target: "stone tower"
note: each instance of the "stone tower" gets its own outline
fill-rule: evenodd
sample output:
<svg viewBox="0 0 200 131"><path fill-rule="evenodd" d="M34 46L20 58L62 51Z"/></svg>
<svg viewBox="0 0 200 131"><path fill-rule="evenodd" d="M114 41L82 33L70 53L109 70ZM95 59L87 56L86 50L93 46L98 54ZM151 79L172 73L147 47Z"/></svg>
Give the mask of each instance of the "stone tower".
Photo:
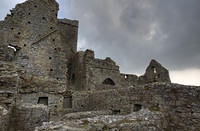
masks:
<svg viewBox="0 0 200 131"><path fill-rule="evenodd" d="M13 49L13 55L11 59L16 63L18 69L23 70L24 74L29 76L34 77L45 79L58 80L67 83L67 73L68 69L67 66L68 60L71 56L77 52L77 41L78 21L76 21L65 19L57 19L58 9L59 11L58 3L54 0L29 0L24 3L17 5L16 8L12 9L10 14L0 24L1 31L0 36L1 45L4 45L6 49L9 47Z"/></svg>
<svg viewBox="0 0 200 131"><path fill-rule="evenodd" d="M7 15L4 21L0 21L0 67L2 67L0 74L4 77L0 80L1 84L0 88L11 92L13 100L2 102L5 106L13 104L19 105L24 104L43 104L49 107L51 116L54 115L63 108L64 97L68 89L68 63L70 58L77 53L78 20L58 19L57 17L59 6L56 0L27 0L26 2L17 5L14 9L10 10L11 13Z"/></svg>

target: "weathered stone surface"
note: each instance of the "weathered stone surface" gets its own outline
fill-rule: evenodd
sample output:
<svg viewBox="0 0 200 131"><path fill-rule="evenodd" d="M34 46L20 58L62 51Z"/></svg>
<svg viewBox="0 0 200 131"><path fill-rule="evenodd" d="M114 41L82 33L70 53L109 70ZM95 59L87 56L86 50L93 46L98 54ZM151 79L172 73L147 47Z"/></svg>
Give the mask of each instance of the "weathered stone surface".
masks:
<svg viewBox="0 0 200 131"><path fill-rule="evenodd" d="M168 70L155 60L151 60L150 64L149 65L146 70L145 74L144 75L139 77L139 79L138 83L141 84L147 83L160 82L169 82L170 84L171 80L170 79Z"/></svg>
<svg viewBox="0 0 200 131"><path fill-rule="evenodd" d="M15 106L17 107L13 109L12 116L9 127L9 131L34 131L34 128L37 126L42 126L40 125L44 122L48 122L49 120L49 111L47 107L47 106L42 105L24 104L25 105Z"/></svg>
<svg viewBox="0 0 200 131"><path fill-rule="evenodd" d="M1 106L0 107L0 131L7 131L9 124L9 111L5 108Z"/></svg>
<svg viewBox="0 0 200 131"><path fill-rule="evenodd" d="M83 112L79 112L71 113L67 114L60 119L62 120L68 120L79 119L88 118L95 117L103 115L111 115L114 113L110 110L104 110L100 111L93 111Z"/></svg>
<svg viewBox="0 0 200 131"><path fill-rule="evenodd" d="M199 95L200 87L185 86L176 84L162 83L157 83L153 84L149 84L144 86L126 87L128 88L115 89L99 91L78 92L73 94L73 108L75 111L100 110L102 109L107 110L109 109L113 111L113 113L127 114L132 112L137 111L138 106L143 108L147 108L151 111L160 111L164 114L168 124L168 128L172 130L173 129L198 130L200 129L198 123L200 122L199 115L200 103L200 99ZM190 125L194 125L191 127Z"/></svg>
<svg viewBox="0 0 200 131"><path fill-rule="evenodd" d="M164 130L165 125L163 124L164 116L161 112L157 111L158 112L152 112L146 109L142 109L141 111L132 113L133 114L125 115L104 115L93 117L86 118L73 120L68 120L57 122L52 122L43 124L43 126L39 127L37 127L35 131L122 131L130 131L134 130L151 131L160 131Z"/></svg>
<svg viewBox="0 0 200 131"><path fill-rule="evenodd" d="M119 67L112 59L107 57L105 60L95 58L94 52L91 50L87 50L84 52L79 52L75 55L72 58L70 62L69 71L69 85L72 90L98 90L113 89L125 87L129 86L142 85L150 83L161 82L171 82L170 79L169 75L168 70L156 61L152 60L146 70L145 74L142 76L138 76L131 74L126 74L120 73L119 68Z"/></svg>

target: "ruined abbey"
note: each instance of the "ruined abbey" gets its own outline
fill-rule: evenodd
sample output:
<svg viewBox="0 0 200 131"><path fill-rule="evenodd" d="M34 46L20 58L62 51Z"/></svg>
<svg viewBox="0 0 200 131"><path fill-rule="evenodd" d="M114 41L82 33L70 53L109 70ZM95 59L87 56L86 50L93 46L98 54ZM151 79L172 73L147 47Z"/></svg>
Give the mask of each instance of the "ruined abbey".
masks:
<svg viewBox="0 0 200 131"><path fill-rule="evenodd" d="M17 5L10 12L3 21L0 21L0 131L105 131L183 131L196 131L200 130L200 87L187 86L171 83L168 70L155 60L152 60L146 69L144 75L140 76L120 73L119 66L109 57L102 59L95 58L95 54L93 50L77 51L78 21L66 19L58 19L57 17L59 6L56 0L27 0L26 2Z"/></svg>

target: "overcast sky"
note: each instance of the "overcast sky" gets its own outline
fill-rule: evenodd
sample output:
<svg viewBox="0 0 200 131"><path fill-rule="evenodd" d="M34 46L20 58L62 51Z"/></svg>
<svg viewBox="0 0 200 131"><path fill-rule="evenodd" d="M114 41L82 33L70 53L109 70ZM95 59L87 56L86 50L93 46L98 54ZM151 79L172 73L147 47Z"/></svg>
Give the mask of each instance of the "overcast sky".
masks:
<svg viewBox="0 0 200 131"><path fill-rule="evenodd" d="M143 74L151 59L156 59L164 66L169 69L172 82L177 83L195 85L200 85L200 9L200 0L57 0L60 5L59 18L67 18L76 19L80 21L79 29L78 50L84 50L88 48L94 50L97 58L104 58L108 56L115 60L120 67L121 72L130 73L139 75ZM3 19L9 11L17 3L25 1L26 0L0 0L0 19Z"/></svg>

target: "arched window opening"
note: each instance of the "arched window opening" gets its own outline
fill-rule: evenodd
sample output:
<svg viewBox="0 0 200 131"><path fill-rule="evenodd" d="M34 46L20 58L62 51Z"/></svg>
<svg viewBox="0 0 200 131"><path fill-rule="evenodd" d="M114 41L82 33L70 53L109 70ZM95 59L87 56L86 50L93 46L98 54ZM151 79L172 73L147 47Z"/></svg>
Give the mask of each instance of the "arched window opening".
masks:
<svg viewBox="0 0 200 131"><path fill-rule="evenodd" d="M129 77L126 75L123 77L126 79Z"/></svg>
<svg viewBox="0 0 200 131"><path fill-rule="evenodd" d="M103 83L103 84L108 85L115 85L114 81L112 79L108 78L104 80Z"/></svg>
<svg viewBox="0 0 200 131"><path fill-rule="evenodd" d="M155 66L152 66L153 73L156 74L157 72L157 70Z"/></svg>

